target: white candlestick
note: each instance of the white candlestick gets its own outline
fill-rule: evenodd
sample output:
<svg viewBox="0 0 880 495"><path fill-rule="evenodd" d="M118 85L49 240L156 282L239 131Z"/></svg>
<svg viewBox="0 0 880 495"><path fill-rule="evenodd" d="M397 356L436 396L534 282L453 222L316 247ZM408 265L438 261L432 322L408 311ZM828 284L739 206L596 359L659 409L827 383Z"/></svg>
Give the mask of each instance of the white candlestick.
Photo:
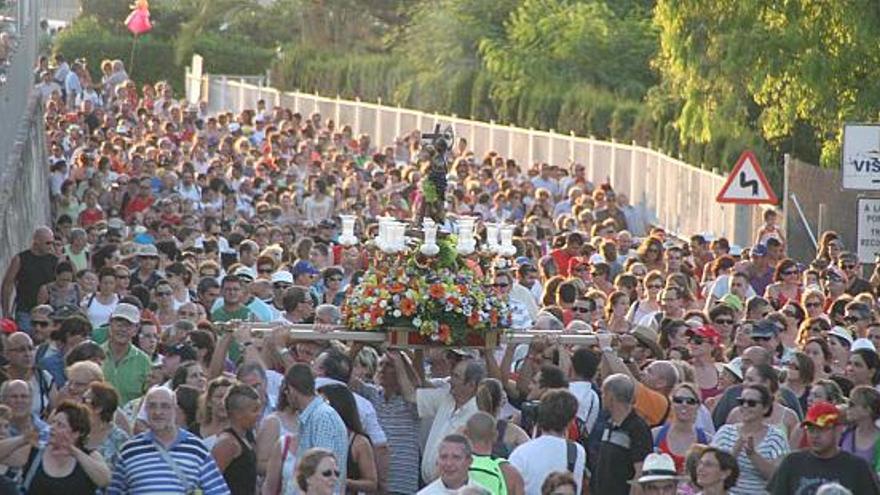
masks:
<svg viewBox="0 0 880 495"><path fill-rule="evenodd" d="M436 243L437 225L429 218L425 218L423 224L424 238L424 242L420 249L421 253L427 256L436 256L439 252L439 247Z"/></svg>
<svg viewBox="0 0 880 495"><path fill-rule="evenodd" d="M357 244L358 240L354 234L354 230L356 219L356 217L352 215L340 215L342 223L342 233L339 238L340 245L351 246Z"/></svg>
<svg viewBox="0 0 880 495"><path fill-rule="evenodd" d="M513 256L516 252L516 247L512 244L512 240L514 227L505 225L500 228L501 244L498 250L501 255L508 256Z"/></svg>

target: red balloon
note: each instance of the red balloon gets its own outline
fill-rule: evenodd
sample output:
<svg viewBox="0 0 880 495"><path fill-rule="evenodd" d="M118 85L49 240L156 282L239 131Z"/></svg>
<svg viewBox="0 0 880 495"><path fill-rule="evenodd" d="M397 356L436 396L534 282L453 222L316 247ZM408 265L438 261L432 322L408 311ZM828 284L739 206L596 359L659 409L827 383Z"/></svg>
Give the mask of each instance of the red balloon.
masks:
<svg viewBox="0 0 880 495"><path fill-rule="evenodd" d="M126 20L125 23L130 32L136 35L144 34L152 29L150 18L149 8L138 8L131 13Z"/></svg>

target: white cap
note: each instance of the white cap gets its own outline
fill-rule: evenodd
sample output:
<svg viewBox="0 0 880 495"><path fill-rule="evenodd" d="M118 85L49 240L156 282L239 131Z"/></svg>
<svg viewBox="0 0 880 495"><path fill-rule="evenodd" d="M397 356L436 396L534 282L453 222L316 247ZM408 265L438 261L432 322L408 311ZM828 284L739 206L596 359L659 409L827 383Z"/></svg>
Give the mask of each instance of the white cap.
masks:
<svg viewBox="0 0 880 495"><path fill-rule="evenodd" d="M852 344L850 351L855 351L861 349L867 349L873 352L877 352L876 348L872 341L866 338L857 338Z"/></svg>
<svg viewBox="0 0 880 495"><path fill-rule="evenodd" d="M293 284L294 282L293 275L289 271L285 270L279 270L272 274L271 281L273 283L282 283Z"/></svg>
<svg viewBox="0 0 880 495"><path fill-rule="evenodd" d="M845 341L850 348L853 344L853 339L852 335L848 330L841 326L833 326L827 335L832 335L837 337Z"/></svg>
<svg viewBox="0 0 880 495"><path fill-rule="evenodd" d="M128 321L133 324L137 324L140 322L141 312L136 306L128 303L119 303L112 313L110 319L120 318Z"/></svg>

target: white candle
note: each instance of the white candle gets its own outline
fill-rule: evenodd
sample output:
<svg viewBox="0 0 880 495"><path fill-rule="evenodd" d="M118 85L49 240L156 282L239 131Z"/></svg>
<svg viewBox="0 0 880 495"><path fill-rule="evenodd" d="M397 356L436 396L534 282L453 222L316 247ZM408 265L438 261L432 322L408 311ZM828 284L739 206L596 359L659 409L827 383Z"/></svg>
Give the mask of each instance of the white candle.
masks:
<svg viewBox="0 0 880 495"><path fill-rule="evenodd" d="M340 215L342 223L342 233L339 238L340 245L351 246L357 244L358 240L354 234L354 230L356 217L352 215Z"/></svg>
<svg viewBox="0 0 880 495"><path fill-rule="evenodd" d="M516 252L516 247L512 244L512 240L514 228L513 226L503 225L500 230L501 238L501 244L498 250L501 255L508 256L513 256Z"/></svg>
<svg viewBox="0 0 880 495"><path fill-rule="evenodd" d="M420 249L421 253L427 256L434 256L439 253L439 247L436 243L437 225L429 218L425 218L423 224L424 238L424 242Z"/></svg>

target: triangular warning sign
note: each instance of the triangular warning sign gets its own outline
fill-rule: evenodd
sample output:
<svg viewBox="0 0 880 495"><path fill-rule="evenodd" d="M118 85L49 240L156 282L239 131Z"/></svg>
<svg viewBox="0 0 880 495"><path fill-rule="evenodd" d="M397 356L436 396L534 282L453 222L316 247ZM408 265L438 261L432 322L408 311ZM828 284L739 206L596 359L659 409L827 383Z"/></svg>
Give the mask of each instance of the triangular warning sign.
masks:
<svg viewBox="0 0 880 495"><path fill-rule="evenodd" d="M716 197L716 201L722 203L751 204L777 204L778 200L761 168L756 156L752 152L747 150L742 153L724 185Z"/></svg>

